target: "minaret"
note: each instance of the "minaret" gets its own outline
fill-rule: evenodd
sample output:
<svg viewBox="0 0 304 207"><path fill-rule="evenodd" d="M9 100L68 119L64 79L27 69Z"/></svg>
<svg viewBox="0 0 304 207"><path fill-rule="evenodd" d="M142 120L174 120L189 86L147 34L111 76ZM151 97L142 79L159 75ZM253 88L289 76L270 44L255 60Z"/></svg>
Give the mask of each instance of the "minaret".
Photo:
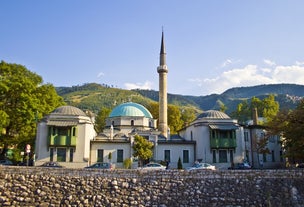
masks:
<svg viewBox="0 0 304 207"><path fill-rule="evenodd" d="M166 57L164 41L164 32L162 32L161 46L160 53L160 64L157 68L157 72L159 73L159 121L158 128L162 135L168 138L168 134L167 117L167 77L168 69L166 63Z"/></svg>

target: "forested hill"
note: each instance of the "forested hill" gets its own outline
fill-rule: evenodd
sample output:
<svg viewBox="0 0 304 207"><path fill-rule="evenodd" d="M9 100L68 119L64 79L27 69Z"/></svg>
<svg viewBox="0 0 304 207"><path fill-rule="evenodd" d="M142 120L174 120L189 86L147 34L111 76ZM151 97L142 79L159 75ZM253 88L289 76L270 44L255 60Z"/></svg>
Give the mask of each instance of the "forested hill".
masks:
<svg viewBox="0 0 304 207"><path fill-rule="evenodd" d="M271 84L269 85L261 85L249 87L240 87L228 89L228 90L221 94L213 94L205 96L192 96L173 94L168 94L168 103L180 106L184 106L193 107L199 110L219 109L223 103L227 108L226 114L229 114L236 109L236 106L241 102L245 100L250 100L253 96L262 99L271 94L275 95L277 100L280 104L280 108L294 108L302 97L304 97L304 85L288 84ZM111 86L93 83L90 83L79 86L65 87L57 87L56 89L58 94L63 97L67 104L76 106L84 110L88 109L93 111L96 113L102 107L112 108L118 104L129 101L136 102L146 106L153 101L158 101L158 91L150 90L126 90L115 88Z"/></svg>

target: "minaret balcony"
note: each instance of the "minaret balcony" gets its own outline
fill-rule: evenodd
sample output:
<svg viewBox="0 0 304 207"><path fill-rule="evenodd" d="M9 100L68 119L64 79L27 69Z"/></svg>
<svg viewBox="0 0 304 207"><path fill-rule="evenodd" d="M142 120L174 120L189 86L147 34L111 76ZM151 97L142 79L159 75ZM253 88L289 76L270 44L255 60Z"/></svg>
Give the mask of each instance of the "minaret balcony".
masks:
<svg viewBox="0 0 304 207"><path fill-rule="evenodd" d="M159 73L167 73L168 72L168 68L167 65L161 65L157 67L158 74Z"/></svg>

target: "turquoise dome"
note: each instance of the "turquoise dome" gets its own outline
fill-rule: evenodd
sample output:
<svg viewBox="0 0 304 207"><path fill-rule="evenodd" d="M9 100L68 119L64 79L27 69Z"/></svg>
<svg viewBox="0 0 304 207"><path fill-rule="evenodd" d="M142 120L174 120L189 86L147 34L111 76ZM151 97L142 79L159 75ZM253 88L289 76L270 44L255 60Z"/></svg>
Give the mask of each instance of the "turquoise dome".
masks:
<svg viewBox="0 0 304 207"><path fill-rule="evenodd" d="M143 106L139 104L131 102L129 102L121 104L114 108L109 116L110 117L114 117L131 116L140 117L153 118L150 112Z"/></svg>

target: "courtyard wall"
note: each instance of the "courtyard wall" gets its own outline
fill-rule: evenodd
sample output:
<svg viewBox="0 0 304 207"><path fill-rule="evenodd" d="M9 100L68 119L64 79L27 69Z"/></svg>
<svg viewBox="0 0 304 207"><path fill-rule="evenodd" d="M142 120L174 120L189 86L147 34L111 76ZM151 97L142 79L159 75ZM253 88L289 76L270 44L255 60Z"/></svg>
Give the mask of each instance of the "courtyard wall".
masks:
<svg viewBox="0 0 304 207"><path fill-rule="evenodd" d="M223 206L227 207L238 206L271 206L276 207L295 206L299 207L304 205L304 171L300 169L258 170L233 170L211 171L197 171L190 172L174 170L159 171L123 170L59 169L32 167L0 167L0 206L78 206L121 206L125 207L130 206L172 206L176 207L197 206Z"/></svg>

